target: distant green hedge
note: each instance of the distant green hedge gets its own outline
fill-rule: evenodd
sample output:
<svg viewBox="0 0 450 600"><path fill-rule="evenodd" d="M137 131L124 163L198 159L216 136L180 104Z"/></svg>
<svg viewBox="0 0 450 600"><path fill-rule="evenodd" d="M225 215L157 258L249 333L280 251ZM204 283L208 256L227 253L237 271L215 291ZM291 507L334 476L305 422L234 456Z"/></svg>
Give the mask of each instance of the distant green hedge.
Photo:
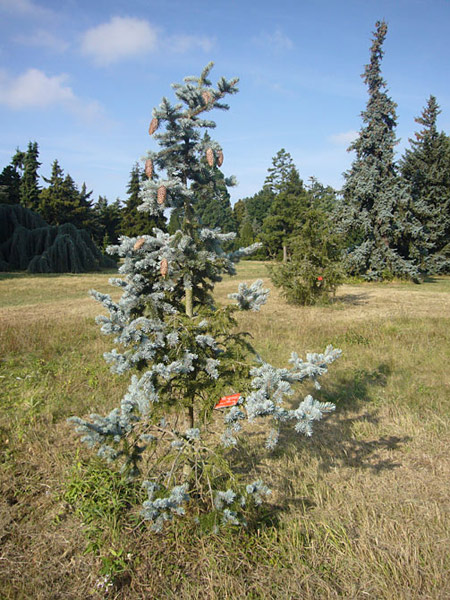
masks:
<svg viewBox="0 0 450 600"><path fill-rule="evenodd" d="M98 270L106 267L114 267L115 263L111 258L103 256L86 231L77 229L71 224L65 224L58 226L50 226L36 213L20 205L12 205L0 204L0 271L25 270L31 273L78 273Z"/></svg>

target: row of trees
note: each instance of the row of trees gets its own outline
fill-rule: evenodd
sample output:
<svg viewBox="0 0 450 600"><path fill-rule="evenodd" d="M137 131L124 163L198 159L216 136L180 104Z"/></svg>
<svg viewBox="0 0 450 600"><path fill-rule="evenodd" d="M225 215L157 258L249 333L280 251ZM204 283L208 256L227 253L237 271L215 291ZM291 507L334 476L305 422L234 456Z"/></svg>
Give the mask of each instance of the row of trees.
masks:
<svg viewBox="0 0 450 600"><path fill-rule="evenodd" d="M86 230L96 244L102 247L117 242L119 235L136 235L143 232L150 232L154 226L165 227L166 221L163 216L156 219L137 211L137 207L140 203L139 194L142 181L146 178L142 168L136 163L131 170L127 191L127 200L123 203L118 199L111 203L103 196L99 196L95 203L92 198L92 191L88 191L85 183L79 188L70 174L65 174L57 159L53 161L50 178L41 177L47 186L41 188L39 172L39 150L37 142L30 142L26 151L17 150L11 161L0 174L0 204L20 205L38 214L48 225L57 226L68 223L79 229Z"/></svg>
<svg viewBox="0 0 450 600"><path fill-rule="evenodd" d="M284 262L288 259L290 248L299 231L306 221L311 210L320 211L325 214L334 209L337 201L337 192L329 186L325 187L316 178L311 177L306 186L302 180L290 154L283 148L272 158L272 163L262 189L253 196L239 200L234 206L233 213L239 235L239 242L243 245L247 245L256 241L262 242L263 246L260 256L265 258L274 259L283 257Z"/></svg>
<svg viewBox="0 0 450 600"><path fill-rule="evenodd" d="M341 247L340 260L342 269L348 274L376 280L400 277L418 280L421 275L450 272L450 141L446 133L438 131L437 120L440 110L436 98L431 95L422 113L416 120L421 127L398 163L395 158L397 116L396 105L389 96L381 72L382 48L387 32L387 24L381 21L376 24L370 58L362 76L368 88L369 100L362 114L363 123L358 136L348 149L356 154L351 167L346 173L343 190L339 193L312 178L305 186L289 153L282 148L273 159L262 189L254 195L238 201L232 210L226 180L217 164L207 165L207 157L202 157L204 167L212 168L214 177L193 184L194 199L192 207L203 226L239 233L233 245L238 249L259 241L263 244L257 258L293 260L300 246L312 252L311 243L304 244L307 232L323 232L318 241L323 247L322 235L333 233L331 246L326 250L336 256L336 245ZM39 188L38 144L30 141L26 153L18 150L0 176L0 203L19 203L37 212L51 225L70 223L89 232L99 246L115 243L120 234L131 236L151 232L155 225L173 234L184 220L183 207L172 208L168 225L163 214L153 218L138 211L141 190L148 177L138 163L132 167L127 192L128 196L123 206L119 200L110 203L101 195L95 204L84 183L80 190L70 175L65 175L57 160L53 164L50 178L43 178L48 187ZM204 133L204 144L209 145L209 135ZM321 266L314 264L311 273Z"/></svg>
<svg viewBox="0 0 450 600"><path fill-rule="evenodd" d="M387 32L387 24L381 20L376 25L369 63L365 68L363 78L368 88L369 98L366 109L362 113L363 124L357 138L348 149L356 154L351 167L344 175L346 183L340 193L322 185L313 177L305 188L289 154L283 149L275 156L261 191L236 203L234 213L242 243L250 243L256 240L263 242L265 257L282 258L285 263L300 244L305 244L306 231L312 231L313 224L323 231L333 231L333 242L328 252L335 256L335 243L341 246L340 265L347 274L377 280L399 277L418 280L422 274L450 273L450 137L436 128L440 109L436 99L431 94L421 114L415 121L421 126L399 162L395 161L395 147L398 142L395 133L397 122L396 105L389 96L381 72L382 48ZM323 247L323 235L315 243ZM298 273L300 266L296 265L294 272Z"/></svg>

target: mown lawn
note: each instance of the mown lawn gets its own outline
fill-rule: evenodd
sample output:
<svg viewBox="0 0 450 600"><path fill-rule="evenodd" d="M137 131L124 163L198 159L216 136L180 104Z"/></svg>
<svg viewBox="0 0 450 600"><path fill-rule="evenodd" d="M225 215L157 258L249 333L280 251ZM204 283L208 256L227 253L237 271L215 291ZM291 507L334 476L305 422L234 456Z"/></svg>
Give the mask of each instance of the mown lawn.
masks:
<svg viewBox="0 0 450 600"><path fill-rule="evenodd" d="M443 599L450 598L449 517L450 443L449 426L450 404L450 277L431 278L421 285L403 283L346 285L339 288L335 304L323 307L289 307L275 289L261 313L241 314L240 327L252 333L254 346L265 359L278 366L286 365L291 352L323 351L328 342L344 350L342 358L330 367L318 399L336 402L337 411L317 426L312 439L284 436L282 449L262 458L252 452L251 440L245 448L253 469L274 490L265 517L246 530L216 535L199 531L195 524L173 522L160 536L137 524L134 507L141 499L141 491L126 485L81 447L66 417L106 411L118 404L129 378L112 376L101 356L112 344L100 334L93 320L100 307L86 295L90 287L109 292L108 274L49 276L5 274L0 277L0 595L1 599L160 598L194 599L227 598L319 599L324 598ZM217 298L224 303L240 281L261 277L271 287L263 263L244 262L236 275L217 285ZM101 585L103 573L113 574L114 585L108 589Z"/></svg>

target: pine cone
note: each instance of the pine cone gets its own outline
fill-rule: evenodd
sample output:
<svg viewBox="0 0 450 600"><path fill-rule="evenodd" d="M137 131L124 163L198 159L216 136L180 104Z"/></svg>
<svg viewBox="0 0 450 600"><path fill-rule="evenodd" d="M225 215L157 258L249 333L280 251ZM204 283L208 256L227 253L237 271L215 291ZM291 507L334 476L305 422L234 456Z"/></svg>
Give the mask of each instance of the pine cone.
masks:
<svg viewBox="0 0 450 600"><path fill-rule="evenodd" d="M206 151L206 159L209 166L212 167L214 166L214 153L212 149L212 148L208 147Z"/></svg>
<svg viewBox="0 0 450 600"><path fill-rule="evenodd" d="M147 159L145 163L145 172L148 178L151 179L153 174L153 162L151 159Z"/></svg>
<svg viewBox="0 0 450 600"><path fill-rule="evenodd" d="M152 135L157 129L159 125L159 122L157 118L155 117L151 120L149 128L149 134Z"/></svg>
<svg viewBox="0 0 450 600"><path fill-rule="evenodd" d="M167 259L163 258L160 265L160 272L162 277L165 278L168 273L168 263Z"/></svg>
<svg viewBox="0 0 450 600"><path fill-rule="evenodd" d="M216 159L218 167L221 167L223 163L224 158L223 153L220 149L216 154Z"/></svg>
<svg viewBox="0 0 450 600"><path fill-rule="evenodd" d="M206 90L202 92L202 97L206 105L211 104L209 103L213 100L213 96L211 92Z"/></svg>
<svg viewBox="0 0 450 600"><path fill-rule="evenodd" d="M167 188L163 185L159 187L157 193L157 203L161 205L165 203L167 192Z"/></svg>
<svg viewBox="0 0 450 600"><path fill-rule="evenodd" d="M142 237L137 240L133 247L133 250L137 251L138 250L143 246L145 242L145 238Z"/></svg>

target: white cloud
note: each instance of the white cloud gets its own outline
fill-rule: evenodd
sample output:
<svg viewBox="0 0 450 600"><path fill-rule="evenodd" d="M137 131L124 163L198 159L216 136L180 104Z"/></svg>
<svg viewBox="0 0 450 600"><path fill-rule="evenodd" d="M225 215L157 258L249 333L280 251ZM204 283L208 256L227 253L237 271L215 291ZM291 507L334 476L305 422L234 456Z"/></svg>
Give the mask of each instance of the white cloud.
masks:
<svg viewBox="0 0 450 600"><path fill-rule="evenodd" d="M64 40L41 28L31 35L26 35L22 34L16 37L15 41L24 45L40 47L59 52L64 52L70 45Z"/></svg>
<svg viewBox="0 0 450 600"><path fill-rule="evenodd" d="M343 145L348 145L355 140L358 136L358 132L354 130L350 130L352 131L337 133L338 134L333 134L328 137L329 141L336 145L342 146Z"/></svg>
<svg viewBox="0 0 450 600"><path fill-rule="evenodd" d="M264 33L257 37L253 38L252 41L258 45L263 45L271 48L277 51L290 50L294 48L294 44L292 40L278 27L273 33Z"/></svg>
<svg viewBox="0 0 450 600"><path fill-rule="evenodd" d="M145 20L128 17L113 17L110 21L88 30L83 36L81 49L84 54L91 57L97 65L103 66L153 50L157 47L158 37L157 30Z"/></svg>
<svg viewBox="0 0 450 600"><path fill-rule="evenodd" d="M72 89L64 84L67 79L67 75L62 75L50 77L38 69L29 69L23 74L14 79L8 78L4 73L0 79L0 102L12 108L19 109L33 107L44 108L56 103L72 102L75 97Z"/></svg>
<svg viewBox="0 0 450 600"><path fill-rule="evenodd" d="M210 52L215 44L215 40L211 38L205 37L201 37L189 35L176 35L171 38L169 43L169 47L172 51L180 53L184 53L196 48L198 48L206 52Z"/></svg>
<svg viewBox="0 0 450 600"><path fill-rule="evenodd" d="M17 110L24 109L44 109L54 106L60 106L84 120L90 120L97 119L102 116L102 109L96 101L86 101L77 97L71 88L66 83L68 79L67 75L48 76L43 72L37 69L29 69L23 74L15 78L9 77L6 72L0 72L0 103Z"/></svg>

